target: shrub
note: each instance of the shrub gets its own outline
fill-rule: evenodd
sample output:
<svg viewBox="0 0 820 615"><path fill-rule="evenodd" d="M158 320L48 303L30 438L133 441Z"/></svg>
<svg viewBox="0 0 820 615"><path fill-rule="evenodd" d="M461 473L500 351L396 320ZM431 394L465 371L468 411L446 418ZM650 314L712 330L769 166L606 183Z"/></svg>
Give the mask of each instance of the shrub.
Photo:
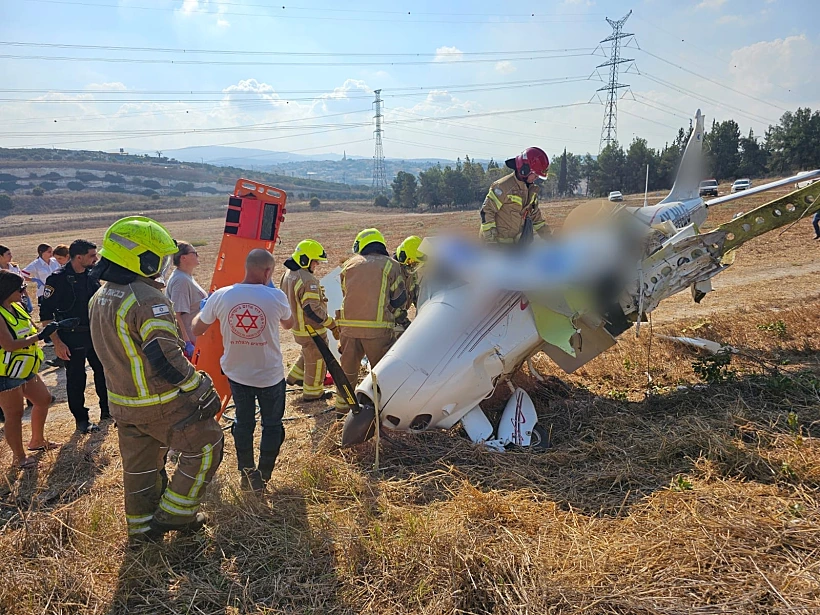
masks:
<svg viewBox="0 0 820 615"><path fill-rule="evenodd" d="M84 183L83 183L79 181L71 181L67 183L67 187L69 190L76 191L82 191L85 187Z"/></svg>
<svg viewBox="0 0 820 615"><path fill-rule="evenodd" d="M374 205L378 207L388 207L390 201L384 194L380 194L375 197L374 201Z"/></svg>
<svg viewBox="0 0 820 615"><path fill-rule="evenodd" d="M319 209L321 205L320 199L316 196L314 195L310 198L309 205L311 209Z"/></svg>
<svg viewBox="0 0 820 615"><path fill-rule="evenodd" d="M40 197L44 195L45 191L41 186L36 186L32 189L31 193L33 196Z"/></svg>
<svg viewBox="0 0 820 615"><path fill-rule="evenodd" d="M142 184L144 187L156 190L162 188L162 185L157 181L152 179L148 179L143 181Z"/></svg>
<svg viewBox="0 0 820 615"><path fill-rule="evenodd" d="M151 196L150 198L155 201L159 200L160 199L160 195L158 193L154 192Z"/></svg>
<svg viewBox="0 0 820 615"><path fill-rule="evenodd" d="M0 194L0 211L8 211L12 209L13 203L12 199L9 195L5 194Z"/></svg>
<svg viewBox="0 0 820 615"><path fill-rule="evenodd" d="M176 190L172 190L168 192L168 196L173 197L181 197L185 196L183 193Z"/></svg>
<svg viewBox="0 0 820 615"><path fill-rule="evenodd" d="M102 179L94 174L89 172L77 171L74 178L80 182L88 182L99 181Z"/></svg>
<svg viewBox="0 0 820 615"><path fill-rule="evenodd" d="M40 186L43 190L48 191L54 190L58 187L56 183L51 181L45 181L40 184Z"/></svg>

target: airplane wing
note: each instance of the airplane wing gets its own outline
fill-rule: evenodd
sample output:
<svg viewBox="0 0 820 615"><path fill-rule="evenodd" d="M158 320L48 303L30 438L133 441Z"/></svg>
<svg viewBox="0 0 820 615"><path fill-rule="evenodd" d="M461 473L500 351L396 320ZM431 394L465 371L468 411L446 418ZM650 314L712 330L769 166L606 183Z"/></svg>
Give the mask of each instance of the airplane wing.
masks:
<svg viewBox="0 0 820 615"><path fill-rule="evenodd" d="M814 170L799 173L788 178L765 184L746 190L705 201L705 205L708 207L721 204L772 189L788 185L797 181L803 181L814 178L820 177L820 170Z"/></svg>

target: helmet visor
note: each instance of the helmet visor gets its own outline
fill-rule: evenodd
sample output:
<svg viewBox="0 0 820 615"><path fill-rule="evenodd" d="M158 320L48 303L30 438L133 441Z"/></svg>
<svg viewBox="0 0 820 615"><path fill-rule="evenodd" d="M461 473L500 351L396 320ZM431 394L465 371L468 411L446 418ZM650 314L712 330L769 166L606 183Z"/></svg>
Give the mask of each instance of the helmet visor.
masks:
<svg viewBox="0 0 820 615"><path fill-rule="evenodd" d="M160 282L164 284L168 279L168 273L171 268L173 260L173 255L167 255L162 258L159 269L159 273L155 279Z"/></svg>

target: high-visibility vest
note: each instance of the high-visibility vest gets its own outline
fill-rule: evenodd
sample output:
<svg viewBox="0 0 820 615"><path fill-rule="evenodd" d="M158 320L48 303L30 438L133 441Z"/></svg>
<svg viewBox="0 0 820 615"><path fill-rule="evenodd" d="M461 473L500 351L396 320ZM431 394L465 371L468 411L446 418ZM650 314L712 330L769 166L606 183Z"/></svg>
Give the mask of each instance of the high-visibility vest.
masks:
<svg viewBox="0 0 820 615"><path fill-rule="evenodd" d="M0 349L0 376L21 379L25 379L38 372L45 355L36 342L27 347L12 351ZM11 312L0 306L0 314L5 321L15 339L22 339L37 332L31 318L22 306L12 302L12 308Z"/></svg>

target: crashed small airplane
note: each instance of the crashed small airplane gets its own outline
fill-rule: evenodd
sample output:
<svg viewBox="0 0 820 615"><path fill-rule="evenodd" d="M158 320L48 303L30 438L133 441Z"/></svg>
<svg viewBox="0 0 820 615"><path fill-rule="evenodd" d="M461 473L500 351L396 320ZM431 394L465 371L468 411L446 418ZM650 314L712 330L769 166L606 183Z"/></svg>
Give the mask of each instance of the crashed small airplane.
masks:
<svg viewBox="0 0 820 615"><path fill-rule="evenodd" d="M614 345L617 337L646 318L662 300L689 287L697 303L711 290L710 279L732 264L734 250L746 241L820 210L820 183L815 183L753 210L709 232L699 232L711 206L820 175L820 171L807 172L740 193L705 201L697 195L701 172L704 119L699 110L671 193L656 205L638 208L621 206L563 232L547 242L537 242L509 252L491 251L467 242L444 238L425 239L429 262L424 278L425 297L412 324L355 391L356 404L345 419L342 440L344 447L362 442L374 435L375 407L379 407L379 424L387 430L418 432L431 429L448 429L460 422L470 439L501 451L508 445L539 447L547 445L547 433L538 423L534 404L525 390L512 386L511 377L535 354L542 351L569 374ZM505 382L512 394L497 425L493 425L479 404ZM374 372L378 386L374 393Z"/></svg>

